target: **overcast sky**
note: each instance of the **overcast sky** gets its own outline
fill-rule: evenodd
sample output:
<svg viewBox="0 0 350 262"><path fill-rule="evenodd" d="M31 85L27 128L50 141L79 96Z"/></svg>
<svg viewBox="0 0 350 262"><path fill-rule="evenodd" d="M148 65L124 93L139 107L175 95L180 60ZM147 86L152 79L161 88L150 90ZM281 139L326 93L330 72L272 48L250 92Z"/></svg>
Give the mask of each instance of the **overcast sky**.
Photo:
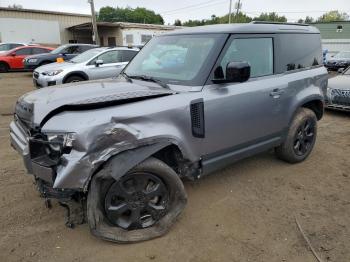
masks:
<svg viewBox="0 0 350 262"><path fill-rule="evenodd" d="M219 16L228 13L229 5L230 0L163 0L95 0L96 10L106 5L124 7L128 6L133 7L145 7L161 14L167 23L173 23L176 18L184 21L191 19L203 19L210 18L212 14ZM317 18L325 12L332 10L337 10L350 13L350 0L257 0L242 0L243 5L242 10L250 16L256 16L262 12L269 12L276 11L281 15L285 15L289 21L296 21L300 18L304 18L307 15ZM25 8L38 9L79 13L89 13L89 6L86 0L0 0L0 6L5 7L11 4L20 4Z"/></svg>

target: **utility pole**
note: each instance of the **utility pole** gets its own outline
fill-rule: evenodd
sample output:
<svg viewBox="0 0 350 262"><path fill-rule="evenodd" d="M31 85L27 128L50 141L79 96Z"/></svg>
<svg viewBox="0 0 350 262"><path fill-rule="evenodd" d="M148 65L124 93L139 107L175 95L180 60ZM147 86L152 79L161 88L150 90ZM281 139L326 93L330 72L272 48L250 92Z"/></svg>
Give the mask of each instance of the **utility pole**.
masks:
<svg viewBox="0 0 350 262"><path fill-rule="evenodd" d="M92 21L93 31L93 35L92 37L93 41L96 45L100 45L100 41L98 31L96 19L96 16L94 4L94 0L88 0L89 5L90 3L91 9Z"/></svg>
<svg viewBox="0 0 350 262"><path fill-rule="evenodd" d="M232 13L232 0L230 0L229 11L229 25L231 23Z"/></svg>
<svg viewBox="0 0 350 262"><path fill-rule="evenodd" d="M241 6L241 1L239 0L237 1L239 2L235 4L237 5L236 7L237 11L236 9L236 22L238 22L238 17Z"/></svg>

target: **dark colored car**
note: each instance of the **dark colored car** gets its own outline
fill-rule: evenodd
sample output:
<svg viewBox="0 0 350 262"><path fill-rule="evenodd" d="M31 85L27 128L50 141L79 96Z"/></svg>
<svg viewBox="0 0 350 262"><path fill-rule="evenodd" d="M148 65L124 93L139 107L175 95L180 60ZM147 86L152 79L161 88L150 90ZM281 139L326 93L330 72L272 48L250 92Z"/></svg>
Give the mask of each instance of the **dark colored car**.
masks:
<svg viewBox="0 0 350 262"><path fill-rule="evenodd" d="M99 47L97 45L85 44L66 44L68 45L63 45L57 48L51 52L47 54L34 55L29 57L24 60L24 64L26 69L32 70L40 66L52 63L57 61L57 58L62 58L65 60L69 60L82 53L93 48Z"/></svg>
<svg viewBox="0 0 350 262"><path fill-rule="evenodd" d="M342 51L344 52L340 52L329 59L325 65L326 66L328 70L334 70L336 71L342 68L344 69L350 66L350 51Z"/></svg>
<svg viewBox="0 0 350 262"><path fill-rule="evenodd" d="M52 51L54 49L50 47L41 46L37 45L35 46L22 46L0 54L0 72L6 72L12 70L23 70L24 68L23 62L25 58L31 55L38 54L48 53Z"/></svg>
<svg viewBox="0 0 350 262"><path fill-rule="evenodd" d="M329 80L328 85L326 104L327 104L327 108L332 109L341 110L350 112L350 66L349 68L345 70L342 74Z"/></svg>

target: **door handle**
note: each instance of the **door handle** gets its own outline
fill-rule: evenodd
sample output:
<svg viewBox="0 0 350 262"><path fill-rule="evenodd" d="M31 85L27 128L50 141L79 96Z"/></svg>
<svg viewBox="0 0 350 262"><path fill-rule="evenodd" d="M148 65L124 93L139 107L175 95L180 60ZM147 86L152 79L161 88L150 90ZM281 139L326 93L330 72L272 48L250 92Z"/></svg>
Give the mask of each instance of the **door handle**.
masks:
<svg viewBox="0 0 350 262"><path fill-rule="evenodd" d="M271 97L275 98L279 98L284 92L284 90L277 88L275 89L273 89L273 90L270 94Z"/></svg>

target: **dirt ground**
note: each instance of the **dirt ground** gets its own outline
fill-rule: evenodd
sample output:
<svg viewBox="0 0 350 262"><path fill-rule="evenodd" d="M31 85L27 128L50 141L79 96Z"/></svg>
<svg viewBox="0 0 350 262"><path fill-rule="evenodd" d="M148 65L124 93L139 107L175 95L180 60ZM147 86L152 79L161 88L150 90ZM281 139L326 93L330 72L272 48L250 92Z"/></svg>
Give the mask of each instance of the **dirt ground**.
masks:
<svg viewBox="0 0 350 262"><path fill-rule="evenodd" d="M290 165L275 159L273 152L268 152L240 162L220 172L195 182L185 182L189 200L188 205L176 224L166 236L155 240L131 245L121 245L104 242L90 235L87 224L73 229L66 228L64 224L64 209L55 203L51 210L46 209L34 187L32 177L26 175L20 156L9 146L8 127L11 120L12 109L17 97L26 92L33 89L29 73L0 74L0 247L0 261L171 261L211 262L215 261L252 262L267 261L312 262L316 261L295 224L295 215L317 252L325 261L350 262L350 114L331 112L327 112L324 118L319 124L319 134L316 147L310 158L302 164Z"/></svg>

